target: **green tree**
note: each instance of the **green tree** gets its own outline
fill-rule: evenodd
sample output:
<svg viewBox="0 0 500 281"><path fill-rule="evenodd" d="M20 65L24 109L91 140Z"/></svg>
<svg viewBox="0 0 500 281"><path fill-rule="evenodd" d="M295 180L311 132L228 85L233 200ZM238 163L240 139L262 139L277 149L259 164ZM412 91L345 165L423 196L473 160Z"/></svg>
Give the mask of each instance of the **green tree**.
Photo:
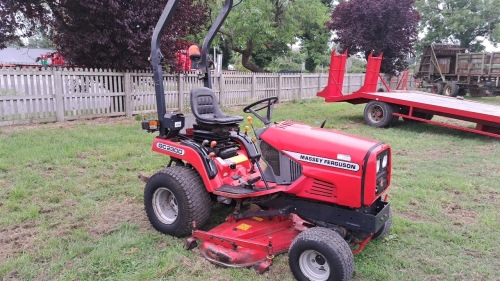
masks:
<svg viewBox="0 0 500 281"><path fill-rule="evenodd" d="M483 43L484 39L488 39L495 44L500 42L500 0L423 0L414 2L421 16L420 31L425 32L425 37L420 41L419 47L433 43L455 43L464 48L469 48L473 51L480 51L484 49Z"/></svg>
<svg viewBox="0 0 500 281"><path fill-rule="evenodd" d="M235 52L241 54L242 62L243 66L253 72L263 72L265 67L275 58L288 53L289 49L288 45L294 43L302 34L302 27L301 23L305 19L312 22L320 22L322 18L325 24L328 20L323 17L324 12L317 14L318 8L326 9L326 6L321 4L321 0L297 0L293 1L285 0L253 0L251 1L244 1L232 10L220 32L224 40L228 41L231 49Z"/></svg>
<svg viewBox="0 0 500 281"><path fill-rule="evenodd" d="M36 48L43 48L50 49L54 47L52 42L47 35L43 32L40 32L28 38L27 47Z"/></svg>
<svg viewBox="0 0 500 281"><path fill-rule="evenodd" d="M297 15L299 19L301 32L298 36L301 41L302 52L306 54L305 65L306 70L310 72L314 72L317 66L323 62L324 58L329 52L328 44L330 40L332 33L326 26L326 24L329 20L329 15L331 11L331 1L327 0L321 0L308 3L299 3L302 4L307 4L307 7L296 9Z"/></svg>

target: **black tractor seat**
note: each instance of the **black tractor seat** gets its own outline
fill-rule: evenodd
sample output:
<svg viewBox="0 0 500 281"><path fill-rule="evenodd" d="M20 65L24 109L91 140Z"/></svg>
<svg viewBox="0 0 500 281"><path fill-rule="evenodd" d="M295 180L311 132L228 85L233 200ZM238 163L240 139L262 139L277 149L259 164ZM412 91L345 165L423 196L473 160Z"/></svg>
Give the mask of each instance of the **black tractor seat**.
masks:
<svg viewBox="0 0 500 281"><path fill-rule="evenodd" d="M198 124L221 125L225 125L236 124L243 121L243 117L239 116L230 116L225 114L220 110L217 99L213 91L210 88L203 87L199 88L192 89L190 93L191 97L190 101L191 109L196 120Z"/></svg>

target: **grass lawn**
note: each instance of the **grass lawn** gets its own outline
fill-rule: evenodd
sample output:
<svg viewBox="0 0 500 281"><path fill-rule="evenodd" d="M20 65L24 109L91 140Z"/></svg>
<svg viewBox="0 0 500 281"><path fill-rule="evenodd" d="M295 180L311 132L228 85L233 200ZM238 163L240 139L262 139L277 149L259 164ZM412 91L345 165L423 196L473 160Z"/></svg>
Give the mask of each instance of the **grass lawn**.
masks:
<svg viewBox="0 0 500 281"><path fill-rule="evenodd" d="M293 280L285 255L278 256L270 271L261 276L255 274L253 269L228 269L211 264L202 258L198 250L187 251L182 248L184 240L161 235L151 227L145 215L142 201L144 184L137 179L138 172L150 175L168 163L166 157L151 152L153 136L140 129L140 123L133 118L117 118L0 128L0 280L289 280ZM279 105L275 110L274 121L289 119L317 126L327 117L327 128L387 142L393 149L393 178L390 195L394 215L393 228L387 237L370 243L361 254L355 256L355 271L353 280L500 280L500 140L427 124L398 122L397 126L387 129L378 129L367 126L363 119L364 105L328 104L318 100ZM215 206L211 226L222 221L230 209L223 206ZM478 99L500 105L500 97ZM241 108L228 108L229 113L243 115Z"/></svg>

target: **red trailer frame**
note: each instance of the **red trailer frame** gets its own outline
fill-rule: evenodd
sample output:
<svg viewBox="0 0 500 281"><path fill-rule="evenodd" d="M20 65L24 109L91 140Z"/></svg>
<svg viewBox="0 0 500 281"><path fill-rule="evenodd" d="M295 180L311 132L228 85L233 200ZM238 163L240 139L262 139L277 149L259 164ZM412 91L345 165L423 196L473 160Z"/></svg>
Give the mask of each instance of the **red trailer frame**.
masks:
<svg viewBox="0 0 500 281"><path fill-rule="evenodd" d="M473 101L465 100L461 97L457 98L432 94L419 91L399 90L391 91L382 78L379 73L382 60L382 54L377 57L369 56L364 84L359 90L351 94L343 94L342 90L347 54L348 53L338 54L334 51L331 56L331 61L329 73L328 83L324 90L318 93L317 96L325 98L325 102L347 102L353 104L358 104L367 103L371 101L376 101L387 104L402 110L395 110L392 114L395 118L399 117L461 130L498 138L500 138L500 106ZM425 118L421 118L425 113L428 116L435 115L476 123L476 127L472 128L449 124L437 121L432 121ZM381 92L376 91L379 77L387 90L387 92ZM406 88L403 82L402 89Z"/></svg>

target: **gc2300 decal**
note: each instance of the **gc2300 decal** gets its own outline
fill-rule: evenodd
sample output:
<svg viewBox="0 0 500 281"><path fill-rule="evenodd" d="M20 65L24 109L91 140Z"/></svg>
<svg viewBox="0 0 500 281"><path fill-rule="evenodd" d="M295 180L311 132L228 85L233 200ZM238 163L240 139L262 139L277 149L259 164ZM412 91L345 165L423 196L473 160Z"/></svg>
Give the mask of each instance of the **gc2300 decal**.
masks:
<svg viewBox="0 0 500 281"><path fill-rule="evenodd" d="M180 155L184 155L185 151L183 149L175 147L159 142L156 143L157 148L165 151Z"/></svg>
<svg viewBox="0 0 500 281"><path fill-rule="evenodd" d="M312 163L325 166L336 168L352 171L359 171L360 167L358 164L350 162L344 161L338 161L340 160L326 158L315 156L299 153L287 151L284 151L291 156L296 160L301 161Z"/></svg>

